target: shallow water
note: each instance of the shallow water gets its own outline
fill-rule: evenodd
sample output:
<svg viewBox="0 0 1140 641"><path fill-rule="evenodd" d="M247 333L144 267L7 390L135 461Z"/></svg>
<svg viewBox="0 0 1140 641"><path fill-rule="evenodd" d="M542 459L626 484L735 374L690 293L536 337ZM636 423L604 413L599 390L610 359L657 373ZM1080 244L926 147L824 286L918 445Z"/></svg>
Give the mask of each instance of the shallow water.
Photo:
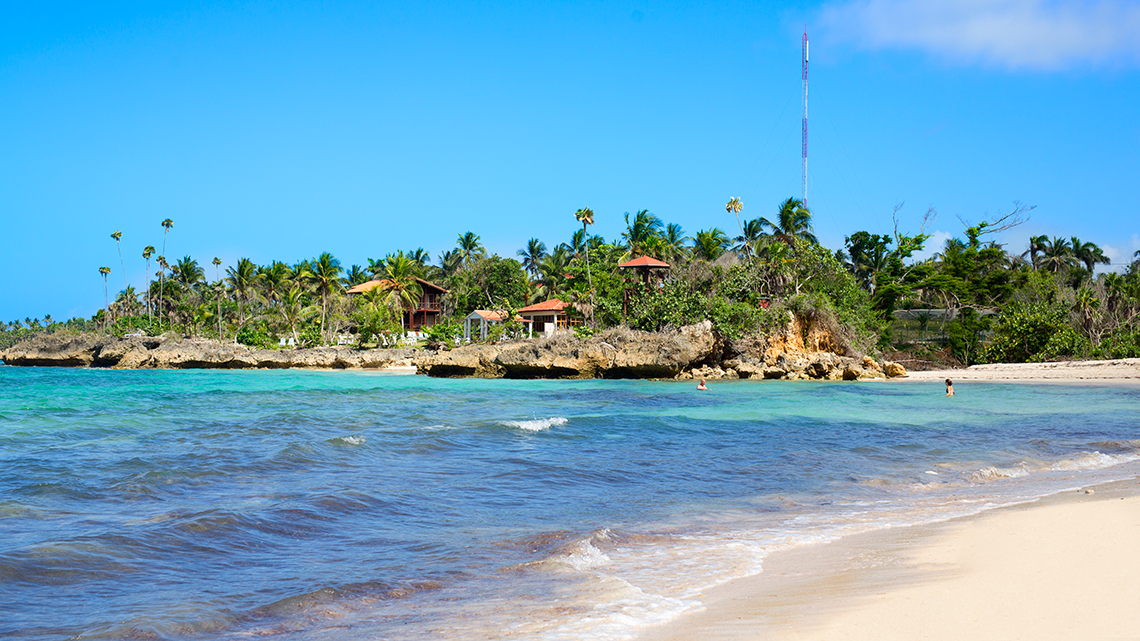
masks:
<svg viewBox="0 0 1140 641"><path fill-rule="evenodd" d="M962 383L951 400L936 383L717 382L700 394L691 382L451 380L345 372L279 371L118 371L0 367L0 635L27 639L98 638L216 639L268 636L283 639L618 639L697 606L701 588L760 571L767 553L872 528L949 518L1098 481L1132 476L1140 459L1140 389Z"/></svg>

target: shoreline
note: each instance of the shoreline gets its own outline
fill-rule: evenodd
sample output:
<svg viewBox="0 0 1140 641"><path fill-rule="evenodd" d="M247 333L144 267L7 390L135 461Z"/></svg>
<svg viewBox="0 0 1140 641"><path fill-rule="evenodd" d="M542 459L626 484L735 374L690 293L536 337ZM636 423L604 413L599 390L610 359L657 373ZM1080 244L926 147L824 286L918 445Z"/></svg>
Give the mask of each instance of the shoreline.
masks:
<svg viewBox="0 0 1140 641"><path fill-rule="evenodd" d="M977 365L962 369L908 371L907 376L892 380L905 381L943 381L948 378L956 382L1019 382L1072 384L1095 383L1128 384L1140 385L1140 358L1094 361L1067 361L1032 363L1000 363Z"/></svg>
<svg viewBox="0 0 1140 641"><path fill-rule="evenodd" d="M1140 626L1140 586L1134 579L1140 572L1140 477L1104 483L936 523L864 532L829 542L776 552L764 560L762 573L717 586L700 595L704 608L639 633L638 641L724 640L822 641L831 639L901 641L917 639L1008 638L1058 639L1109 638Z"/></svg>

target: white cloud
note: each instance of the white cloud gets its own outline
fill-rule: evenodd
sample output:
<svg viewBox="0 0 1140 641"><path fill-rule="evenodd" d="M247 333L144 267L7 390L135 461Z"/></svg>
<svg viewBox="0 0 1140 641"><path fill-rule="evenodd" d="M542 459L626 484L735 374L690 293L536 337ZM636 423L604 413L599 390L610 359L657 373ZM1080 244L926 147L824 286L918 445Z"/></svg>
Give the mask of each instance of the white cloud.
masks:
<svg viewBox="0 0 1140 641"><path fill-rule="evenodd" d="M828 35L872 49L918 49L953 61L976 62L1013 69L1059 69L1078 65L1129 66L1140 63L1140 3L1128 0L840 0L823 6L821 18Z"/></svg>

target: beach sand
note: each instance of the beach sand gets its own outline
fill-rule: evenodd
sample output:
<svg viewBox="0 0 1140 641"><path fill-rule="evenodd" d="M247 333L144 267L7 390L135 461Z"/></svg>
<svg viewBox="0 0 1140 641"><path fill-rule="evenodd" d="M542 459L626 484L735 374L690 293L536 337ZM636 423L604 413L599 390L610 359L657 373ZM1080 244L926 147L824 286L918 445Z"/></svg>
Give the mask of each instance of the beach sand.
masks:
<svg viewBox="0 0 1140 641"><path fill-rule="evenodd" d="M1140 639L1140 480L1133 479L1054 495L1037 502L991 510L978 515L937 524L892 529L851 536L832 542L771 554L761 574L711 589L701 596L705 609L643 632L641 641L741 640L810 641L1012 639L1057 640Z"/></svg>
<svg viewBox="0 0 1140 641"><path fill-rule="evenodd" d="M965 369L920 371L911 371L906 377L891 380L930 381L941 381L948 378L956 381L997 381L1018 382L1022 381L1068 383L1097 382L1113 381L1124 385L1140 384L1140 358L1098 361L1081 361L1034 363L1008 363L977 365Z"/></svg>

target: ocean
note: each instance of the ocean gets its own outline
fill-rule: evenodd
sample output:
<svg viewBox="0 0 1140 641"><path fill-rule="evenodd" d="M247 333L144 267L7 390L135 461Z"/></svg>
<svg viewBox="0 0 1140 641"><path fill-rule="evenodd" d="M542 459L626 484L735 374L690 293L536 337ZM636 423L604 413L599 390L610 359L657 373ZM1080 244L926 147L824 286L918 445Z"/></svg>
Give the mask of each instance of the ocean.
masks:
<svg viewBox="0 0 1140 641"><path fill-rule="evenodd" d="M700 393L693 382L613 380L549 381L446 379L337 371L131 371L0 367L0 637L22 639L244 639L319 640L630 639L645 627L699 608L702 589L762 571L767 555L857 532L943 520L1108 480L1133 477L1140 469L1140 389L1120 387L959 383L952 399L936 383L716 381Z"/></svg>

